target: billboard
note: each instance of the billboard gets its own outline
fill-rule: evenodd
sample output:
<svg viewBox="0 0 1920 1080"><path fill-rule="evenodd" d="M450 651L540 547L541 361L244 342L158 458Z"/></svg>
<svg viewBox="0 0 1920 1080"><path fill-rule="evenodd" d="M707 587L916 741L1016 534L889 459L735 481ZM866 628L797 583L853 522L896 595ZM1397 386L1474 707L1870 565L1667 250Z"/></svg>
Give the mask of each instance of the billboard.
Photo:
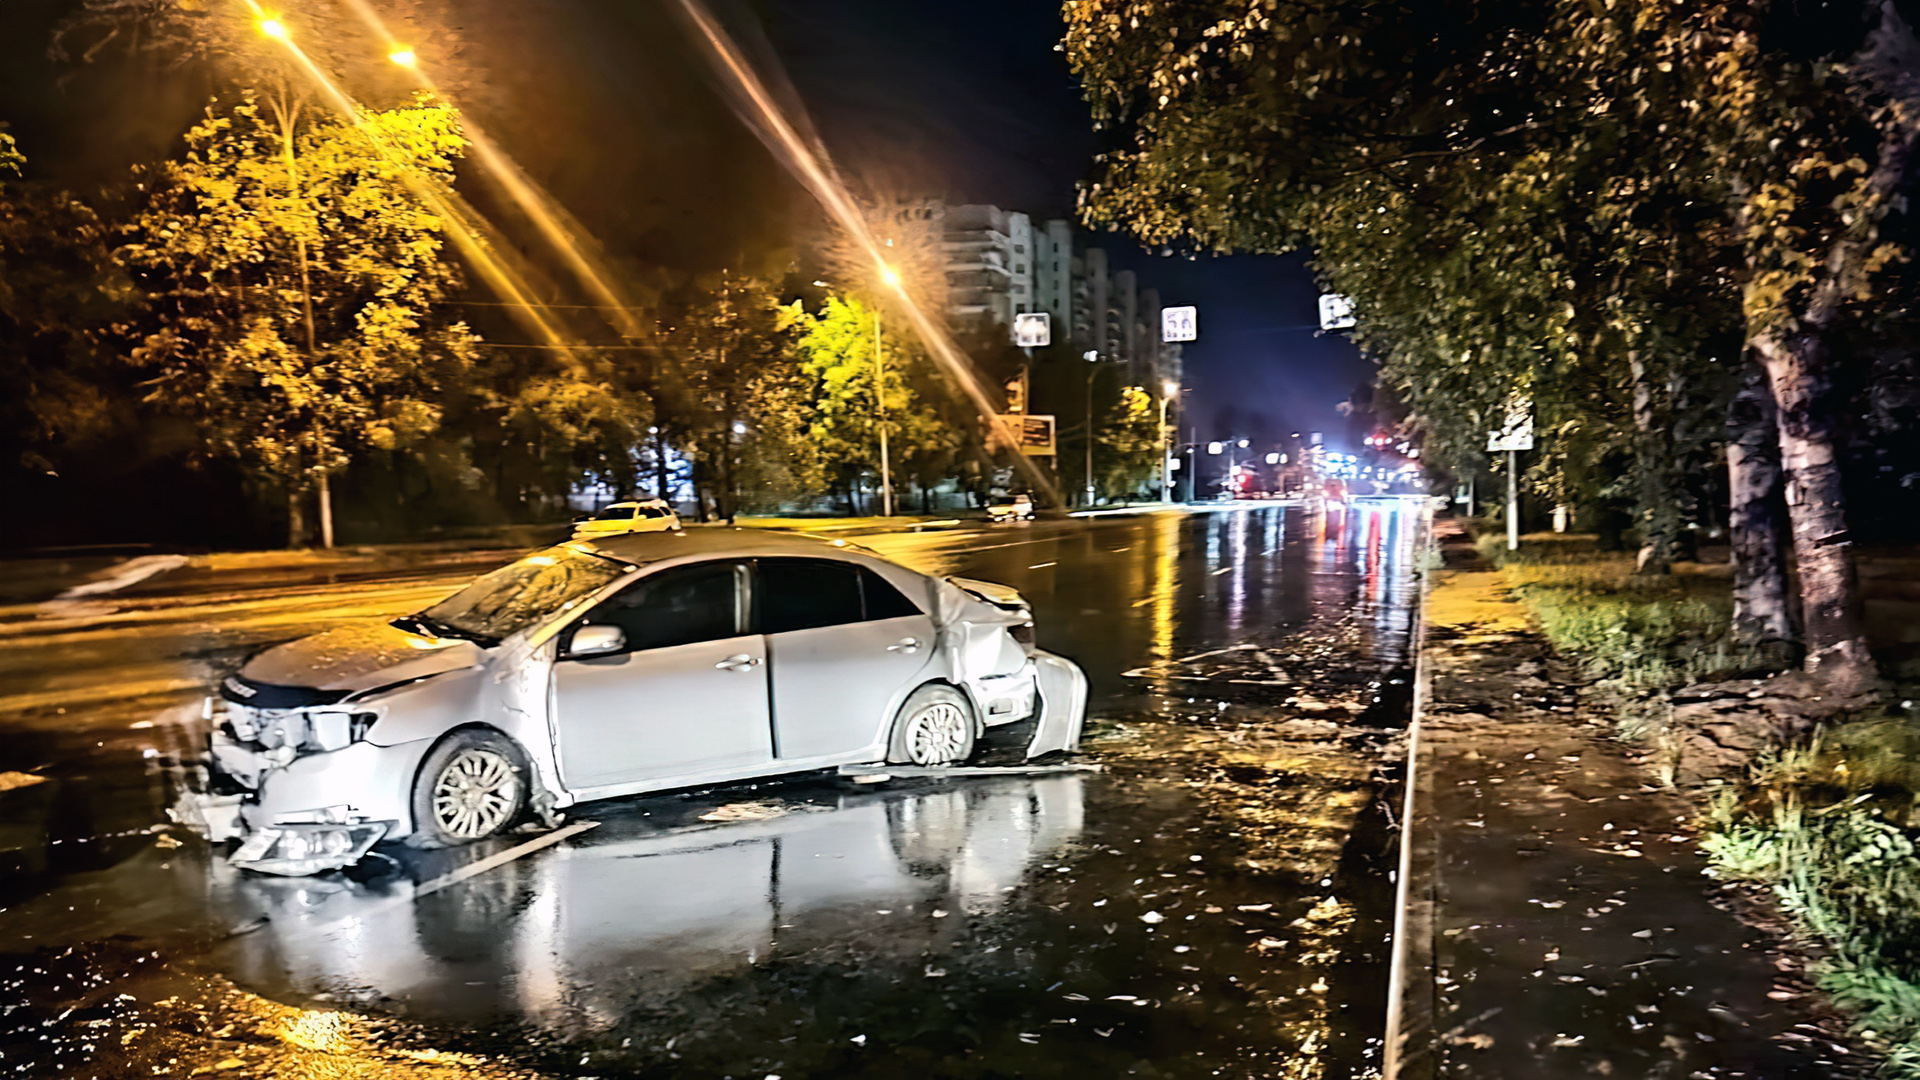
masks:
<svg viewBox="0 0 1920 1080"><path fill-rule="evenodd" d="M1192 306L1162 308L1162 342L1183 342L1197 340L1197 310Z"/></svg>
<svg viewBox="0 0 1920 1080"><path fill-rule="evenodd" d="M1055 415L1000 414L995 417L1001 439L1012 437L1021 453L1029 456L1054 456L1057 452L1055 433Z"/></svg>
<svg viewBox="0 0 1920 1080"><path fill-rule="evenodd" d="M1050 323L1050 315L1044 312L1015 313L1013 327L1014 343L1021 348L1037 348L1049 346L1051 342Z"/></svg>

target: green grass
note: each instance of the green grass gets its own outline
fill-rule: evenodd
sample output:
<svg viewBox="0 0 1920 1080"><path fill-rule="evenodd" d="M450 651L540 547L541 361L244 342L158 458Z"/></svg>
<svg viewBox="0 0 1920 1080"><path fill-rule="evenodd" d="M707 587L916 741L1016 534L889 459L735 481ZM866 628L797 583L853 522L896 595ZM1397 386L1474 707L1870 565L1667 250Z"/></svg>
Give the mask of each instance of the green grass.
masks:
<svg viewBox="0 0 1920 1080"><path fill-rule="evenodd" d="M1529 537L1518 552L1505 552L1503 537L1482 537L1476 543L1499 565L1509 585L1526 602L1557 651L1580 660L1591 678L1611 681L1626 689L1668 688L1766 670L1763 656L1731 639L1731 588L1726 578L1684 570L1657 578L1636 575L1631 554L1595 552L1589 537L1569 536Z"/></svg>
<svg viewBox="0 0 1920 1080"><path fill-rule="evenodd" d="M1920 730L1902 720L1876 720L1844 725L1818 735L1809 747L1781 750L1757 766L1751 786L1723 790L1710 803L1705 818L1708 830L1702 846L1717 876L1768 885L1803 934L1820 948L1815 978L1834 1003L1853 1017L1856 1034L1886 1057L1884 1075L1920 1080L1920 867L1912 825L1920 798L1913 783L1920 778L1909 750L1920 745Z"/></svg>

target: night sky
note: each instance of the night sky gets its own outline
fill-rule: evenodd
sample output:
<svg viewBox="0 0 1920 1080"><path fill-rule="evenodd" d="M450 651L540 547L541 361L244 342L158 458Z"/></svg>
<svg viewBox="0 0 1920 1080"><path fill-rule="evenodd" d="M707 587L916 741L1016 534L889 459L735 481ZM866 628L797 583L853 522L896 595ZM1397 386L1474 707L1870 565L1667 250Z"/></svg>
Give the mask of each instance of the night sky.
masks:
<svg viewBox="0 0 1920 1080"><path fill-rule="evenodd" d="M817 228L818 212L727 110L664 0L459 0L456 32L419 43L424 61L465 72L460 101L489 124L503 144L594 231L618 260L688 272L739 262L740 253ZM1089 175L1098 140L1060 52L1058 8L1044 0L721 0L715 8L762 64L777 64L847 176L960 201L989 202L1042 217L1071 216L1076 184ZM1371 367L1345 339L1314 337L1315 291L1303 257L1159 258L1123 236L1096 239L1171 304L1197 305L1201 338L1187 347L1188 424L1197 438L1276 437L1290 430L1322 429L1337 443L1347 426L1334 407L1369 378ZM86 191L123 175L130 164L170 151L204 99L208 83L184 72L108 58L82 70L45 60L46 32L71 0L8 0L0 5L0 121L9 121L38 174ZM281 5L295 19L298 0Z"/></svg>

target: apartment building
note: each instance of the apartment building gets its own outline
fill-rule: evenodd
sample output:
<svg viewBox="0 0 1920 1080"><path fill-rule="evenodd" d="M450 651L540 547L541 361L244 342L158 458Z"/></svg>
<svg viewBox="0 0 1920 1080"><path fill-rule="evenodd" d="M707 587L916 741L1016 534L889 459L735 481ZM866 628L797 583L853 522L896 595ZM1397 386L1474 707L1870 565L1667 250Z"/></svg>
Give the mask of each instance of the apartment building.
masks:
<svg viewBox="0 0 1920 1080"><path fill-rule="evenodd" d="M1036 224L1029 215L986 204L939 206L937 213L946 274L949 315L957 321L983 320L1010 328L1014 314L1032 311L1049 312L1055 342L1126 366L1131 383L1152 387L1180 377L1179 345L1160 342L1161 299L1156 289L1141 287L1133 270L1112 271L1105 249L1079 246L1073 223L1059 218Z"/></svg>

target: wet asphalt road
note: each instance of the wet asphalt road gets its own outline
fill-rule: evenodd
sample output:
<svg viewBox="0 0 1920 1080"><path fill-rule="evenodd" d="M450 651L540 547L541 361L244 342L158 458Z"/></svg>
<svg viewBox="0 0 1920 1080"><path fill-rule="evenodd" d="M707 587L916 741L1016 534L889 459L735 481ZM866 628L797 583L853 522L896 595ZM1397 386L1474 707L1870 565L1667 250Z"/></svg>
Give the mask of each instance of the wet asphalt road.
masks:
<svg viewBox="0 0 1920 1080"><path fill-rule="evenodd" d="M155 829L172 782L167 762L199 739L198 691L253 649L351 617L421 608L498 557L453 555L399 572L338 565L168 574L79 606L0 608L0 769L51 778L0 794L0 846L13 861L0 890L0 1075L296 1075L399 1074L375 1058L400 1043L417 1075L700 1076L1365 1076L1377 1065L1391 910L1391 806L1407 697L1419 503L1363 499L1325 512L1297 506L1080 520L871 537L859 541L919 569L1007 582L1031 598L1042 645L1080 661L1092 680L1086 773L862 785L820 777L587 805L574 814L595 828L460 881L448 877L531 836L453 852L390 851L348 875L289 881L233 874L199 844Z"/></svg>

